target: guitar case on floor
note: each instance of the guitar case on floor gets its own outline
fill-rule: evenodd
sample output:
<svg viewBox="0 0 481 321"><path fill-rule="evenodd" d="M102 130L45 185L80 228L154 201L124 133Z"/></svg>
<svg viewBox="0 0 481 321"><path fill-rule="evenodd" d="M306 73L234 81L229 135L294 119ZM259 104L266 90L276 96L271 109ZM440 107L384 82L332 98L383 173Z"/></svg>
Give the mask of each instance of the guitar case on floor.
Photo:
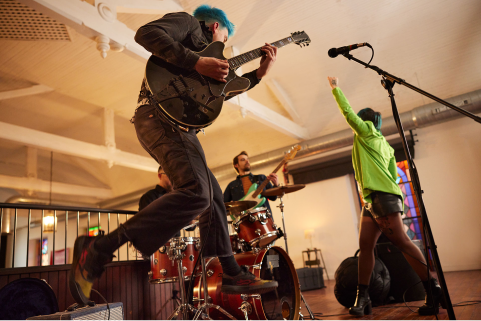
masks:
<svg viewBox="0 0 481 321"><path fill-rule="evenodd" d="M342 262L335 273L335 280L336 282L334 290L335 296L339 303L346 307L352 307L355 302L357 292L358 278L358 250L353 257L349 257ZM388 295L390 290L390 284L391 278L388 270L384 264L380 259L376 258L375 263L370 282L369 293L372 303L375 306L383 305L389 301Z"/></svg>
<svg viewBox="0 0 481 321"><path fill-rule="evenodd" d="M0 320L24 320L30 317L41 315L46 315L55 313L59 311L58 303L55 293L47 282L43 280L35 278L22 278L11 282L4 286L0 291Z"/></svg>

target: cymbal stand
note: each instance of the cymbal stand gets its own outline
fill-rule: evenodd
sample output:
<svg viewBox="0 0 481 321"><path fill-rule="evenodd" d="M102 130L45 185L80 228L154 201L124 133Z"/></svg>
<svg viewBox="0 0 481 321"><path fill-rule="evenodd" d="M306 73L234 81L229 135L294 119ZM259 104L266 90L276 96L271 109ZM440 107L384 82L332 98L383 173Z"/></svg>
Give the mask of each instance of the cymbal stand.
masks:
<svg viewBox="0 0 481 321"><path fill-rule="evenodd" d="M279 207L281 212L282 218L283 230L284 234L285 244L287 254L289 254L287 242L287 233L285 225L284 210L283 195L284 197L285 193L282 193L282 195L278 197L280 198L280 204L276 207ZM300 292L301 296L301 300L302 300L310 316L311 320L315 319L313 314L303 295L301 291ZM303 320L303 316L300 311L299 314Z"/></svg>
<svg viewBox="0 0 481 321"><path fill-rule="evenodd" d="M280 197L279 195L280 201L280 205L276 207L279 207L281 212L282 218L283 229L285 242L286 252L288 253L287 235L286 229L285 227L284 210L283 196L286 194L284 192Z"/></svg>
<svg viewBox="0 0 481 321"><path fill-rule="evenodd" d="M209 309L214 308L216 309L232 320L236 320L236 318L234 317L221 307L217 305L210 303L210 298L208 294L207 277L207 273L206 271L204 258L202 256L201 261L202 271L203 293L204 295L203 304L199 306L194 316L193 320L197 320L201 315L205 317L205 316L209 319L211 319L209 315ZM204 309L206 313L202 313ZM199 295L200 298L200 292Z"/></svg>

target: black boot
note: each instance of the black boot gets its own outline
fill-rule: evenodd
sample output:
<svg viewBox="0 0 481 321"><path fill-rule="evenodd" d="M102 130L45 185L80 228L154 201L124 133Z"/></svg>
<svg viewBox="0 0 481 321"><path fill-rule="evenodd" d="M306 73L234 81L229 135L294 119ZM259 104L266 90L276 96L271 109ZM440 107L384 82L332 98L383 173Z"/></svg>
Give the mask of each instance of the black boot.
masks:
<svg viewBox="0 0 481 321"><path fill-rule="evenodd" d="M425 301L424 305L419 308L418 311L419 315L433 315L439 313L439 305L441 302L442 308L446 308L444 297L442 290L436 279L433 278L428 281L422 281L426 293L425 297Z"/></svg>
<svg viewBox="0 0 481 321"><path fill-rule="evenodd" d="M359 284L357 288L357 293L356 300L354 306L349 309L349 313L352 315L359 316L363 316L366 314L370 315L371 313L372 315L372 304L369 296L368 289L368 285L365 285Z"/></svg>

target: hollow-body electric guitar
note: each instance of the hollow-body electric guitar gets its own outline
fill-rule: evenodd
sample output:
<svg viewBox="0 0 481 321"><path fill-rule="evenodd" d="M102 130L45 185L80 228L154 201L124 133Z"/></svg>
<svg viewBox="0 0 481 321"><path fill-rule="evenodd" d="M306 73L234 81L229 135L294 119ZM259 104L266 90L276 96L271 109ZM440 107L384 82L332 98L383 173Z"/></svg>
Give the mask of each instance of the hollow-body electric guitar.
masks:
<svg viewBox="0 0 481 321"><path fill-rule="evenodd" d="M259 207L263 206L266 201L266 199L260 195L269 182L268 178L258 186L257 183L253 183L244 197L239 200L245 200L256 201L257 203L253 208ZM295 145L287 152L283 159L280 163L271 173L276 173L285 163L294 158L297 153L302 147L299 145Z"/></svg>
<svg viewBox="0 0 481 321"><path fill-rule="evenodd" d="M203 51L196 53L202 57L211 57L229 61L229 74L225 79L226 83L221 82L202 75L195 71L190 71L173 65L156 56L152 55L146 65L146 78L148 86L161 111L172 121L180 125L199 129L212 124L219 115L225 98L244 92L250 87L250 81L246 78L237 76L235 70L246 63L262 56L264 52L259 48L228 59L224 57L223 53L225 46L223 42L212 42ZM309 44L310 40L306 33L302 31L293 33L288 37L270 44L278 48L293 43L303 46Z"/></svg>

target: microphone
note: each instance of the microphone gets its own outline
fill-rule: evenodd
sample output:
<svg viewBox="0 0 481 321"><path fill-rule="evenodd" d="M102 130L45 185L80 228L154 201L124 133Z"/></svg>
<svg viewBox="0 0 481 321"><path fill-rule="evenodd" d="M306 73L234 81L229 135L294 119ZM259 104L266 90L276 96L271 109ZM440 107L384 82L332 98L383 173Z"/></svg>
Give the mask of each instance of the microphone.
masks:
<svg viewBox="0 0 481 321"><path fill-rule="evenodd" d="M360 47L366 46L371 47L368 43L361 43L357 44L353 44L353 45L336 48L331 48L328 52L329 57L334 58L338 56L339 54L343 54L347 53L352 50L356 49Z"/></svg>

